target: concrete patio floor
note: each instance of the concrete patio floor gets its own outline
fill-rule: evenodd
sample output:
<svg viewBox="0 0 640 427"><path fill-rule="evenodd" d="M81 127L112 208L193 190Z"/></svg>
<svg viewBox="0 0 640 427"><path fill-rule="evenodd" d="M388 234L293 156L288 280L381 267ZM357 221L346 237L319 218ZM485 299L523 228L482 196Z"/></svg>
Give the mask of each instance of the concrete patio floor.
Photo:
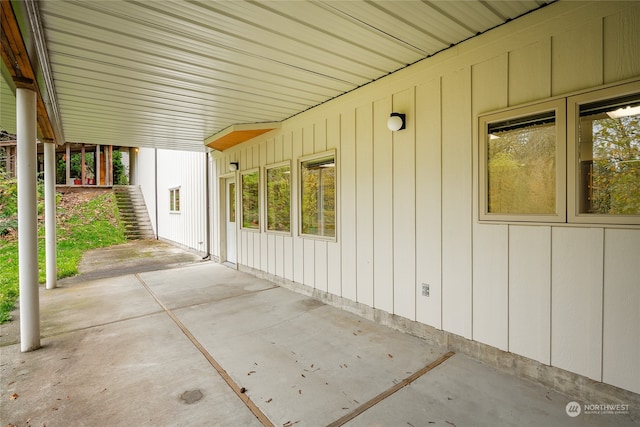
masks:
<svg viewBox="0 0 640 427"><path fill-rule="evenodd" d="M484 365L461 354L451 354L416 337L398 332L250 275L213 262L197 262L167 269L137 272L129 265L124 273L113 277L97 274L61 281L59 289L41 292L42 349L20 354L16 322L2 326L0 337L0 426L9 426L309 426L565 426L627 426L639 421L638 407L623 415L581 414L576 417L567 416L566 407L574 399Z"/></svg>

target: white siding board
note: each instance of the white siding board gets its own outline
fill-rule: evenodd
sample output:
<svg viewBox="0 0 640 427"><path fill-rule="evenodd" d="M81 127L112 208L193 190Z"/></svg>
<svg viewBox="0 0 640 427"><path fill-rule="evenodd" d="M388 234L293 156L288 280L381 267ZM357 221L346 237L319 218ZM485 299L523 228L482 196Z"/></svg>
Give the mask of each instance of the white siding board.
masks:
<svg viewBox="0 0 640 427"><path fill-rule="evenodd" d="M394 237L393 241L394 255L394 313L410 319L415 320L416 289L415 266L415 174L415 93L413 88L393 95L393 110L406 114L406 129L393 133L393 229Z"/></svg>
<svg viewBox="0 0 640 427"><path fill-rule="evenodd" d="M442 278L443 318L442 325L444 330L469 338L472 336L472 291L471 287L472 273L471 244L472 205L471 117L470 84L470 69L462 69L442 78L442 247L443 267Z"/></svg>
<svg viewBox="0 0 640 427"><path fill-rule="evenodd" d="M604 83L610 83L626 79L640 75L640 37L637 36L640 31L640 8L634 7L604 18Z"/></svg>
<svg viewBox="0 0 640 427"><path fill-rule="evenodd" d="M274 238L275 249L274 254L275 262L274 260L275 268L274 274L278 277L286 277L284 270L285 251L284 250L284 236L279 235L275 235Z"/></svg>
<svg viewBox="0 0 640 427"><path fill-rule="evenodd" d="M266 140L265 145L265 149L266 163L264 164L268 165L271 164L275 162L275 157L276 143L274 138L270 138Z"/></svg>
<svg viewBox="0 0 640 427"><path fill-rule="evenodd" d="M302 151L302 155L309 155L315 153L315 146L314 142L315 138L315 127L313 124L309 124L303 128L302 145L303 150Z"/></svg>
<svg viewBox="0 0 640 427"><path fill-rule="evenodd" d="M416 252L416 284L417 282L416 320L441 329L441 166L441 125L440 102L440 79L435 79L416 88ZM422 283L429 285L429 297L422 296Z"/></svg>
<svg viewBox="0 0 640 427"><path fill-rule="evenodd" d="M483 224L473 223L473 305L472 309L473 323L473 339L504 350L508 350L508 227L504 225ZM508 55L504 54L472 66L472 97L474 118L478 113L506 107L509 97L508 88L509 80L508 76L509 70ZM477 157L477 143L472 148Z"/></svg>
<svg viewBox="0 0 640 427"><path fill-rule="evenodd" d="M327 274L328 256L327 251L327 247L328 243L325 241L315 241L315 248L314 252L315 258L314 262L315 266L315 271L314 284L315 288L324 292L328 291Z"/></svg>
<svg viewBox="0 0 640 427"><path fill-rule="evenodd" d="M636 393L640 393L640 318L640 230L612 230L605 230L604 289L604 323L603 346L603 381Z"/></svg>
<svg viewBox="0 0 640 427"><path fill-rule="evenodd" d="M259 153L260 162L259 181L259 195L260 201L259 205L260 211L260 221L261 233L259 233L260 239L260 265L262 270L269 271L273 270L272 264L269 264L269 249L268 234L262 231L266 229L265 211L266 205L266 198L264 182L266 178L264 171L264 167L267 163L268 157L267 150L268 144L268 140L263 140L259 145L260 150Z"/></svg>
<svg viewBox="0 0 640 427"><path fill-rule="evenodd" d="M373 212L373 121L372 103L369 103L356 109L356 208L357 212L356 233L358 246L357 255L357 291L358 301L373 307Z"/></svg>
<svg viewBox="0 0 640 427"><path fill-rule="evenodd" d="M551 309L550 305L551 293L551 229L547 226L509 226L509 351L541 362L545 364L550 364L550 323Z"/></svg>
<svg viewBox="0 0 640 427"><path fill-rule="evenodd" d="M599 85L603 83L603 48L602 41L603 37L602 20L597 19L586 22L577 28L552 36L552 95L558 95L580 89Z"/></svg>
<svg viewBox="0 0 640 427"><path fill-rule="evenodd" d="M374 102L373 143L374 156L373 154L374 170L373 180L374 198L373 203L374 209L374 307L389 312L393 312L393 215L393 154L392 137L386 126L386 122L391 112L391 98L388 97Z"/></svg>
<svg viewBox="0 0 640 427"><path fill-rule="evenodd" d="M355 109L344 113L341 119L341 146L339 163L340 173L340 192L341 206L340 211L341 224L340 231L342 238L342 296L357 302L357 288L356 265L357 255L356 216L356 185L355 166L356 162L355 155Z"/></svg>
<svg viewBox="0 0 640 427"><path fill-rule="evenodd" d="M271 274L276 275L276 262L279 254L276 250L276 235L270 234L266 234L266 248L263 248L263 253L266 253L267 258L266 265L266 271Z"/></svg>
<svg viewBox="0 0 640 427"><path fill-rule="evenodd" d="M603 287L603 229L553 227L552 232L552 284L551 365L556 366L600 381L602 369L602 321Z"/></svg>
<svg viewBox="0 0 640 427"><path fill-rule="evenodd" d="M295 175L292 180L292 184L295 179L294 190L292 194L292 209L295 209L294 219L296 218L292 242L292 248L293 254L292 263L293 281L300 283L304 283L304 269L303 246L303 239L299 237L299 223L300 213L299 198L300 194L299 185L299 166L297 163L297 159L302 156L303 133L302 129L294 129L292 136L292 157L294 160Z"/></svg>
<svg viewBox="0 0 640 427"><path fill-rule="evenodd" d="M294 266L293 243L293 237L285 237L283 240L283 277L288 280L294 281Z"/></svg>
<svg viewBox="0 0 640 427"><path fill-rule="evenodd" d="M342 295L341 247L341 241L342 237L341 230L341 217L337 215L336 217L338 221L336 229L337 237L337 242L328 242L327 249L327 283L327 291L335 295ZM327 121L327 149L337 149L337 156L338 166L341 162L340 150L341 120L340 116L336 114L331 114ZM341 198L338 192L337 199L337 212L341 212ZM339 174L337 183L340 183L341 179Z"/></svg>
<svg viewBox="0 0 640 427"><path fill-rule="evenodd" d="M284 160L288 159L292 159L291 166L291 192L290 207L292 215L291 224L291 236L287 236L283 238L283 259L282 263L283 267L283 277L288 280L294 281L294 273L293 236L297 236L298 226L297 220L298 216L297 208L298 204L297 199L298 195L297 190L298 186L297 182L298 178L298 172L296 160L293 153L293 136L290 130L283 131L281 140L282 146L282 155Z"/></svg>
<svg viewBox="0 0 640 427"><path fill-rule="evenodd" d="M550 37L508 52L508 79L504 79L508 84L508 99L511 106L545 98L551 96L551 42Z"/></svg>
<svg viewBox="0 0 640 427"><path fill-rule="evenodd" d="M327 127L326 120L321 120L316 123L314 127L314 150L316 153L326 151L327 147Z"/></svg>
<svg viewBox="0 0 640 427"><path fill-rule="evenodd" d="M315 240L304 238L303 241L304 278L303 284L304 284L310 287L315 287L315 271L316 267L315 262Z"/></svg>
<svg viewBox="0 0 640 427"><path fill-rule="evenodd" d="M496 225L476 224L474 228L473 243L473 339L503 350L508 350L508 318L509 314L508 263L509 258L508 225Z"/></svg>
<svg viewBox="0 0 640 427"><path fill-rule="evenodd" d="M262 253L262 238L264 235L264 233L254 232L252 234L253 240L254 252L253 267L257 269L261 269L266 268L266 264L263 268L262 263L261 264L262 258L261 251Z"/></svg>

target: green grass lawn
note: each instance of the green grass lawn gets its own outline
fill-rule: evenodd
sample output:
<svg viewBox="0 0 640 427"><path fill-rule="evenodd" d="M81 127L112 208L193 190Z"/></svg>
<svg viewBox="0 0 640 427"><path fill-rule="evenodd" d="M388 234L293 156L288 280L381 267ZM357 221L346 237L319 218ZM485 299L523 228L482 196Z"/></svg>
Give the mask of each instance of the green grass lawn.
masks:
<svg viewBox="0 0 640 427"><path fill-rule="evenodd" d="M76 198L76 202L69 202L65 195L61 197L57 209L57 275L58 279L76 275L79 262L84 252L90 249L108 246L125 242L124 229L119 220L114 194L109 192L100 194L85 200ZM14 306L19 294L18 245L16 235L0 238L0 324L10 320L10 312ZM43 224L39 220L38 258L39 282L43 284L46 278L45 263L45 245Z"/></svg>

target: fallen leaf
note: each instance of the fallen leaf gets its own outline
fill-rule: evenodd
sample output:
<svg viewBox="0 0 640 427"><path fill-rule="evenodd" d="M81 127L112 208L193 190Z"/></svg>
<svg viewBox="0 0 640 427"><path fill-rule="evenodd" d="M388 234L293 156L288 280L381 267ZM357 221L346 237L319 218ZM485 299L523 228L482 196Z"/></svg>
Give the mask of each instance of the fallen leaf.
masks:
<svg viewBox="0 0 640 427"><path fill-rule="evenodd" d="M270 398L265 402L267 403L269 403L274 399Z"/></svg>
<svg viewBox="0 0 640 427"><path fill-rule="evenodd" d="M16 393L12 394L9 398L9 400L13 400L12 401L17 399L20 396Z"/></svg>
<svg viewBox="0 0 640 427"><path fill-rule="evenodd" d="M302 394L302 392L300 388L298 391L299 394Z"/></svg>
<svg viewBox="0 0 640 427"><path fill-rule="evenodd" d="M247 389L244 387L243 386L240 390L240 393L244 394L245 392L246 394Z"/></svg>
<svg viewBox="0 0 640 427"><path fill-rule="evenodd" d="M455 427L457 426L453 423L449 421L446 421L446 423L447 423Z"/></svg>
<svg viewBox="0 0 640 427"><path fill-rule="evenodd" d="M305 378L307 377L303 374L300 375L304 378Z"/></svg>
<svg viewBox="0 0 640 427"><path fill-rule="evenodd" d="M390 358L393 358L393 355L392 354L388 354L389 359Z"/></svg>
<svg viewBox="0 0 640 427"><path fill-rule="evenodd" d="M254 373L256 373L256 371L252 371L254 370L250 371L249 371L247 375L249 376Z"/></svg>

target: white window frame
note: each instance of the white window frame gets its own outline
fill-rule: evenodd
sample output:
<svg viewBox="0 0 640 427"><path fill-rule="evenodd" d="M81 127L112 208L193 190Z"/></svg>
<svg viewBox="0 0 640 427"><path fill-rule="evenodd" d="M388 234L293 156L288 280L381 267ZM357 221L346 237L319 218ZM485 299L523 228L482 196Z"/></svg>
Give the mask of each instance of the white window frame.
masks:
<svg viewBox="0 0 640 427"><path fill-rule="evenodd" d="M240 185L236 184L236 191L239 191L240 204L238 209L236 206L236 217L240 224L240 228L244 231L261 232L262 228L262 214L261 210L262 200L261 182L262 178L260 172L260 168L254 168L245 170L240 173ZM244 215L245 217L243 196L244 188L244 176L256 173L258 177L258 183L257 187L258 191L258 198L257 202L258 213L257 217L259 222L258 227L244 227Z"/></svg>
<svg viewBox="0 0 640 427"><path fill-rule="evenodd" d="M338 238L339 220L339 170L338 157L335 150L330 150L324 152L298 158L297 165L297 195L298 235L301 237L332 242L336 242ZM315 234L302 233L302 221L303 217L302 212L302 194L303 190L302 179L302 168L304 163L315 160L321 160L333 157L335 172L334 187L334 195L335 199L334 204L335 208L334 217L334 236L327 236Z"/></svg>
<svg viewBox="0 0 640 427"><path fill-rule="evenodd" d="M567 98L568 123L567 138L570 143L568 151L568 216L569 222L576 223L640 225L640 215L624 215L606 214L580 213L580 188L580 170L578 166L579 156L579 145L580 105L613 99L629 95L640 94L640 81L630 83L624 84L584 93Z"/></svg>
<svg viewBox="0 0 640 427"><path fill-rule="evenodd" d="M263 212L264 213L263 217L264 229L266 233L280 235L291 236L293 227L293 210L292 197L293 193L294 177L291 160L271 164L264 167L263 186L264 201ZM287 231L269 229L268 216L269 208L268 171L272 169L280 168L285 166L289 168L290 177L289 198L289 230Z"/></svg>
<svg viewBox="0 0 640 427"><path fill-rule="evenodd" d="M180 205L181 207L180 192L181 188L182 187L179 186L175 187L169 188L169 205L170 203L169 209L170 213L174 213L178 214L181 212ZM178 209L176 209L176 200L178 201L177 206L178 204Z"/></svg>
<svg viewBox="0 0 640 427"><path fill-rule="evenodd" d="M566 103L564 98L497 111L481 115L478 117L479 175L478 179L479 187L478 209L479 209L479 221L524 222L534 222L553 223L566 222ZM556 147L556 190L555 213L546 214L490 213L488 203L489 192L488 185L488 146L489 138L488 129L490 124L530 116L550 111L555 111Z"/></svg>

